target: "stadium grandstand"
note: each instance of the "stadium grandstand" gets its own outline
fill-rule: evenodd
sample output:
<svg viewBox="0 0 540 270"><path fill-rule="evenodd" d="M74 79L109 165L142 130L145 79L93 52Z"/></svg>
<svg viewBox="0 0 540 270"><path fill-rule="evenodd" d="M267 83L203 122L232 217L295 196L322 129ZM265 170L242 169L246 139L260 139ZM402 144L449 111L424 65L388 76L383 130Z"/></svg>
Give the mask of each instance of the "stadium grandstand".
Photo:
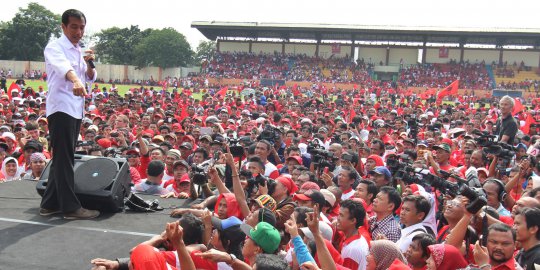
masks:
<svg viewBox="0 0 540 270"><path fill-rule="evenodd" d="M343 89L351 89L358 85L368 85L376 81L389 81L402 88L408 88L418 93L428 88L442 88L459 78L460 93L466 93L470 90L475 90L477 95L484 96L511 94L528 98L536 95L540 78L540 29L464 28L343 25L329 24L304 24L198 21L192 23L192 27L198 29L206 38L217 41L217 55L203 64L202 72L212 80L219 79L219 84L239 84L243 80L259 80L264 86L278 84L308 86L314 83L326 84Z"/></svg>

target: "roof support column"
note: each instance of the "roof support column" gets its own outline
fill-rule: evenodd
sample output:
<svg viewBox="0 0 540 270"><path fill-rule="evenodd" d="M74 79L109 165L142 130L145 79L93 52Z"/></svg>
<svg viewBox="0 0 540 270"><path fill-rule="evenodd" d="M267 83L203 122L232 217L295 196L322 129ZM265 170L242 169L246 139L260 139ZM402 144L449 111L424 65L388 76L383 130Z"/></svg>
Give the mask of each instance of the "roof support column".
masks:
<svg viewBox="0 0 540 270"><path fill-rule="evenodd" d="M464 43L460 42L459 46L460 48L460 62L461 64L464 60Z"/></svg>
<svg viewBox="0 0 540 270"><path fill-rule="evenodd" d="M220 39L217 39L216 46L216 51L219 52L220 52L220 43L221 43Z"/></svg>
<svg viewBox="0 0 540 270"><path fill-rule="evenodd" d="M249 40L249 53L252 53L252 47L253 43L252 45L252 40Z"/></svg>
<svg viewBox="0 0 540 270"><path fill-rule="evenodd" d="M319 47L321 43L321 41L322 40L318 39L316 45L315 56L318 57L319 57Z"/></svg>
<svg viewBox="0 0 540 270"><path fill-rule="evenodd" d="M424 41L422 47L422 64L425 64L426 63L427 51L427 43L428 42Z"/></svg>
<svg viewBox="0 0 540 270"><path fill-rule="evenodd" d="M387 47L386 50L386 54L385 65L388 66L389 64L390 48L391 47Z"/></svg>
<svg viewBox="0 0 540 270"><path fill-rule="evenodd" d="M499 64L502 65L503 61L503 48L504 47L500 46L499 55Z"/></svg>
<svg viewBox="0 0 540 270"><path fill-rule="evenodd" d="M354 62L355 58L354 60L355 44L355 40L353 40L355 39L351 40L351 44L350 59L352 59Z"/></svg>
<svg viewBox="0 0 540 270"><path fill-rule="evenodd" d="M286 44L284 40L282 43L282 50L281 52L284 56L285 52L285 48Z"/></svg>

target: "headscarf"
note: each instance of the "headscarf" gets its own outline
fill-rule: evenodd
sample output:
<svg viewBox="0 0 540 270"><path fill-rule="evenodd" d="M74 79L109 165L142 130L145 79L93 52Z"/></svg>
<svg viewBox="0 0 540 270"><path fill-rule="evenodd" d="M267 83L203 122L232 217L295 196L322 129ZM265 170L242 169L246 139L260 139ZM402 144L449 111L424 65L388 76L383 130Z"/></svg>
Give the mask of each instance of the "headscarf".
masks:
<svg viewBox="0 0 540 270"><path fill-rule="evenodd" d="M30 162L45 161L46 161L46 158L44 154L40 152L37 152L33 153L30 157Z"/></svg>
<svg viewBox="0 0 540 270"><path fill-rule="evenodd" d="M468 264L467 262L461 253L456 247L446 244L437 244L428 246L428 253L432 256L436 266L438 270L454 270L460 268L465 268Z"/></svg>
<svg viewBox="0 0 540 270"><path fill-rule="evenodd" d="M405 258L401 252L398 246L393 242L389 240L376 240L371 242L370 254L372 255L375 260L376 264L376 270L383 270L388 269L393 262L397 259L405 263L407 263Z"/></svg>
<svg viewBox="0 0 540 270"><path fill-rule="evenodd" d="M177 268L171 267L166 261L162 254L155 248L149 245L143 244L139 244L132 252L130 257L131 261L135 267L135 269L156 270L173 270Z"/></svg>
<svg viewBox="0 0 540 270"><path fill-rule="evenodd" d="M18 180L16 179L20 178L20 176L24 169L19 167L18 160L13 157L9 157L5 158L2 164L1 173L3 176L3 180L7 182L8 181ZM16 164L17 170L14 175L15 176L10 176L7 174L6 167L6 163L13 161Z"/></svg>

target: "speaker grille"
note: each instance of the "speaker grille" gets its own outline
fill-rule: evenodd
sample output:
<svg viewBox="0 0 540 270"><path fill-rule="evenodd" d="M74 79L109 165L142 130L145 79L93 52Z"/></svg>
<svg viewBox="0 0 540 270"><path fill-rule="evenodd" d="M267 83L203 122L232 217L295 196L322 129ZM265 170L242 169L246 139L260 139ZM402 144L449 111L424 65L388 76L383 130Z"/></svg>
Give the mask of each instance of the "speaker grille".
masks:
<svg viewBox="0 0 540 270"><path fill-rule="evenodd" d="M106 158L92 158L77 167L74 173L75 187L75 192L78 193L102 191L109 187L113 182L119 169L118 164L113 160Z"/></svg>

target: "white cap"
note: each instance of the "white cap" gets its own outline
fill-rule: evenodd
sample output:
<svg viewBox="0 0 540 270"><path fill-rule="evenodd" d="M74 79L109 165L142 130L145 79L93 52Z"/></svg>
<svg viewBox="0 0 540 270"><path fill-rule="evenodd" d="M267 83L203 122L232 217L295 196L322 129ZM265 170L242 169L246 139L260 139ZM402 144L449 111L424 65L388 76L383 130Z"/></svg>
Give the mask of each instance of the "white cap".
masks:
<svg viewBox="0 0 540 270"><path fill-rule="evenodd" d="M324 239L331 241L332 239L332 233L333 235L332 228L328 224L322 221L319 221L319 230ZM304 234L305 236L311 240L314 240L314 237L311 231L306 227L300 228L300 229Z"/></svg>

